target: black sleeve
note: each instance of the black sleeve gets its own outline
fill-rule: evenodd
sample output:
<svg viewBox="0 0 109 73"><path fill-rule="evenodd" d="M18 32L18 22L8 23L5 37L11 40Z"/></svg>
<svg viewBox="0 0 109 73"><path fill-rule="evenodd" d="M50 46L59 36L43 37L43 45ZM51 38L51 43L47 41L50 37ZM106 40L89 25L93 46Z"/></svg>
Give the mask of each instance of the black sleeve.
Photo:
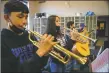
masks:
<svg viewBox="0 0 109 73"><path fill-rule="evenodd" d="M75 41L69 38L67 34L65 37L65 41L66 43L65 48L68 48L66 49L70 51L75 43Z"/></svg>
<svg viewBox="0 0 109 73"><path fill-rule="evenodd" d="M14 57L10 50L5 44L2 40L1 49L1 72L5 72L10 73L8 72L13 73L19 73L17 72L21 73L19 72L24 73L22 72L26 73L29 72L27 73L38 72L38 73L42 71L41 70L47 62L48 58L44 56L45 57L39 57L35 52L34 56L24 62L23 64L19 63L19 59L15 58L15 55Z"/></svg>
<svg viewBox="0 0 109 73"><path fill-rule="evenodd" d="M5 42L4 44L2 40L1 49L1 72L8 72L6 73L11 72L16 72L18 67L17 64L18 64L16 58L14 58L14 57L9 50L10 50L5 44Z"/></svg>
<svg viewBox="0 0 109 73"><path fill-rule="evenodd" d="M42 67L43 68L45 62L46 65L47 62L45 61L49 58L43 57L39 57L36 53L33 57L26 61L22 64L22 68L20 69L23 69L19 71L24 72L30 72L28 73L37 72L41 72Z"/></svg>
<svg viewBox="0 0 109 73"><path fill-rule="evenodd" d="M19 72L24 73L22 72L26 73L29 72L27 73L38 72L38 73L41 72L41 70L45 65L47 63L48 57L40 57L36 54L34 54L34 56L27 60L22 64L19 63L19 60L14 57L13 56L8 50L7 47L2 47L1 54L2 55L1 58L1 72L9 72L16 73L14 72L18 73L17 72L21 73Z"/></svg>

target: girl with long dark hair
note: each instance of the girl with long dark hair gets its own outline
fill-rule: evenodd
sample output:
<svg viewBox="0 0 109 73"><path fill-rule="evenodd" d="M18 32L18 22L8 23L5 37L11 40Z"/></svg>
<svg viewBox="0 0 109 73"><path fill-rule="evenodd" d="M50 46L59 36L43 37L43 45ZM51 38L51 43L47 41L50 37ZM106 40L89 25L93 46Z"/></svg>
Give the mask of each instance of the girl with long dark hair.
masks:
<svg viewBox="0 0 109 73"><path fill-rule="evenodd" d="M54 36L54 41L58 41L60 45L64 47L65 45L64 37L60 30L60 26L61 26L59 22L60 22L60 18L59 17L55 15L52 15L48 17L47 29L46 32L48 34L52 34L50 35ZM64 70L64 64L62 63L58 60L51 56L49 58L49 62L48 63L50 67L50 72L63 72ZM54 49L55 51L61 55L64 55L58 51Z"/></svg>

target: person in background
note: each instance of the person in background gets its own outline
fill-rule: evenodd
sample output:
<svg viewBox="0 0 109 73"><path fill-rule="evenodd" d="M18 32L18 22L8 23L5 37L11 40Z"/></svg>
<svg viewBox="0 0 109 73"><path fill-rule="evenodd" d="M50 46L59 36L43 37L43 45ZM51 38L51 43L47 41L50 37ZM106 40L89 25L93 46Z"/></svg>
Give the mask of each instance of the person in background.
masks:
<svg viewBox="0 0 109 73"><path fill-rule="evenodd" d="M52 34L50 35L54 36L54 41L58 41L60 43L58 44L64 47L65 45L65 41L64 36L61 32L60 30L60 26L61 26L59 22L60 22L60 17L55 15L52 15L48 17L47 27L46 32L48 34ZM63 72L64 70L64 64L60 62L60 61L51 56L49 58L49 62L48 63L50 67L50 71L51 73L54 72ZM58 51L54 49L54 51L55 51L62 56L62 55L63 54Z"/></svg>
<svg viewBox="0 0 109 73"><path fill-rule="evenodd" d="M79 33L78 30L77 31L74 25L74 22L72 21L68 21L70 22L67 22L66 28L68 28L72 30L72 31L67 30L65 37L66 41L66 48L70 49L68 50L70 51L76 54L77 54L77 51L75 51L75 47L74 49L76 42L85 43L87 42L82 40L84 39L80 38L80 35L77 34ZM71 59L68 63L68 64L65 65L65 72L76 72L80 71L81 72L82 71L81 68L82 70L81 65L76 59L72 58ZM81 26L80 30L82 31L83 29Z"/></svg>
<svg viewBox="0 0 109 73"><path fill-rule="evenodd" d="M66 31L65 39L66 43L67 43L65 47L69 49L71 51L72 48L74 43L75 43L77 42L71 39L71 35L69 30ZM72 30L76 27L74 27L74 22L73 21L69 21L68 23L67 21L66 27Z"/></svg>
<svg viewBox="0 0 109 73"><path fill-rule="evenodd" d="M41 70L46 63L47 59L48 60L45 55L49 53L50 52L53 45L57 43L58 42L53 42L54 38L53 36L46 34L43 35L41 40L39 42L36 40L38 42L37 45L37 46L32 43L29 39L28 37L29 35L28 30L27 32L24 28L27 24L27 20L29 11L28 7L23 3L19 1L15 0L11 0L7 2L6 3L4 6L4 18L6 21L8 26L7 28L3 28L1 32L1 72L13 73L22 72L32 73L33 72L41 72ZM34 37L36 36L31 36L31 38Z"/></svg>
<svg viewBox="0 0 109 73"><path fill-rule="evenodd" d="M83 23L80 24L80 29L77 31L80 33L84 32L84 35L87 35L88 33L86 25Z"/></svg>
<svg viewBox="0 0 109 73"><path fill-rule="evenodd" d="M89 60L90 52L90 48L89 50L89 55L85 56L81 55L77 52L78 55L86 59L86 63L83 65L75 61L75 65L77 63L78 68L80 72L89 72L89 65L88 67L89 62L90 58ZM85 36L88 37L89 37L89 33L90 34L87 30L87 28L84 23L81 23L80 26L79 30L78 28L78 33L80 33L80 34ZM76 42L80 42L82 46L82 44L88 44L89 47L89 40L83 37L84 36L78 36L80 37L76 38ZM74 47L75 47L75 45L72 49L72 52L73 50L76 54L76 51ZM79 46L79 45L78 44L78 46ZM84 47L85 47L85 46L84 45ZM88 48L87 47L87 49L88 49ZM87 52L88 52L88 51L87 50Z"/></svg>
<svg viewBox="0 0 109 73"><path fill-rule="evenodd" d="M86 27L84 23L81 23L80 26L79 32L83 32L85 27Z"/></svg>
<svg viewBox="0 0 109 73"><path fill-rule="evenodd" d="M79 65L75 62L77 62L75 59L71 58L72 59L68 62L69 63L65 65L65 72L71 72L79 70ZM66 43L67 43L65 47L69 49L69 51L73 52L72 51L72 49L75 43L76 43L76 39L71 40L73 39L70 37L72 37L71 33L73 32L70 32L68 29L65 36ZM74 22L73 21L69 21L68 23L67 21L66 27L72 30L73 31L74 28L75 30ZM77 31L76 30L76 32L77 32ZM76 35L77 35L77 34L76 33Z"/></svg>

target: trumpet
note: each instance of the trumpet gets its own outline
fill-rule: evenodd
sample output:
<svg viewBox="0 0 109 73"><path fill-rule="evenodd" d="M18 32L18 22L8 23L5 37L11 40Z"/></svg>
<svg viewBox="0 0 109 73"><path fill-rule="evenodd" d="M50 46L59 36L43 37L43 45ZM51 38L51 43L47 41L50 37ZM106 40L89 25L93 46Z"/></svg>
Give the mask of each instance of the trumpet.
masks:
<svg viewBox="0 0 109 73"><path fill-rule="evenodd" d="M74 58L82 64L85 64L86 63L86 59L83 58L67 50L61 46L57 44L56 44L52 46L56 48L55 49L59 50L59 51L64 53L66 55L64 56L68 58L64 58L56 52L53 51L49 52L50 55L57 59L61 62L65 64L69 62L72 56ZM40 38L43 36L37 32L32 31L30 30L26 30L29 32L35 35ZM36 47L38 43L38 42L31 39L30 34L29 35L29 39Z"/></svg>
<svg viewBox="0 0 109 73"><path fill-rule="evenodd" d="M79 35L84 37L94 42L94 43L97 42L97 39L93 39L83 35L84 34L78 33ZM72 32L74 31L68 28L64 27L64 29L68 30ZM75 30L75 29L74 28L74 30Z"/></svg>

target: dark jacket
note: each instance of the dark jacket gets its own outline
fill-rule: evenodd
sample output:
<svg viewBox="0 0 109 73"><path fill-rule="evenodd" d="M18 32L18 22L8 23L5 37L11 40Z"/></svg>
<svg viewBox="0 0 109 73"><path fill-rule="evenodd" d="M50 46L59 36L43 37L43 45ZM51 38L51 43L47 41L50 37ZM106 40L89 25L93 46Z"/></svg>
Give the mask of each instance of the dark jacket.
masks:
<svg viewBox="0 0 109 73"><path fill-rule="evenodd" d="M65 48L67 48L67 50L71 51L71 50L73 46L76 42L77 41L72 40L69 35L65 35L65 41L66 43Z"/></svg>
<svg viewBox="0 0 109 73"><path fill-rule="evenodd" d="M41 70L46 63L47 58L46 57L42 57L44 58L38 56L36 53L37 47L32 44L28 38L28 34L29 35L27 31L24 32L23 35L18 35L11 31L7 29L3 29L1 32L1 72L9 72L7 73L12 72L14 73L19 72L41 72Z"/></svg>

